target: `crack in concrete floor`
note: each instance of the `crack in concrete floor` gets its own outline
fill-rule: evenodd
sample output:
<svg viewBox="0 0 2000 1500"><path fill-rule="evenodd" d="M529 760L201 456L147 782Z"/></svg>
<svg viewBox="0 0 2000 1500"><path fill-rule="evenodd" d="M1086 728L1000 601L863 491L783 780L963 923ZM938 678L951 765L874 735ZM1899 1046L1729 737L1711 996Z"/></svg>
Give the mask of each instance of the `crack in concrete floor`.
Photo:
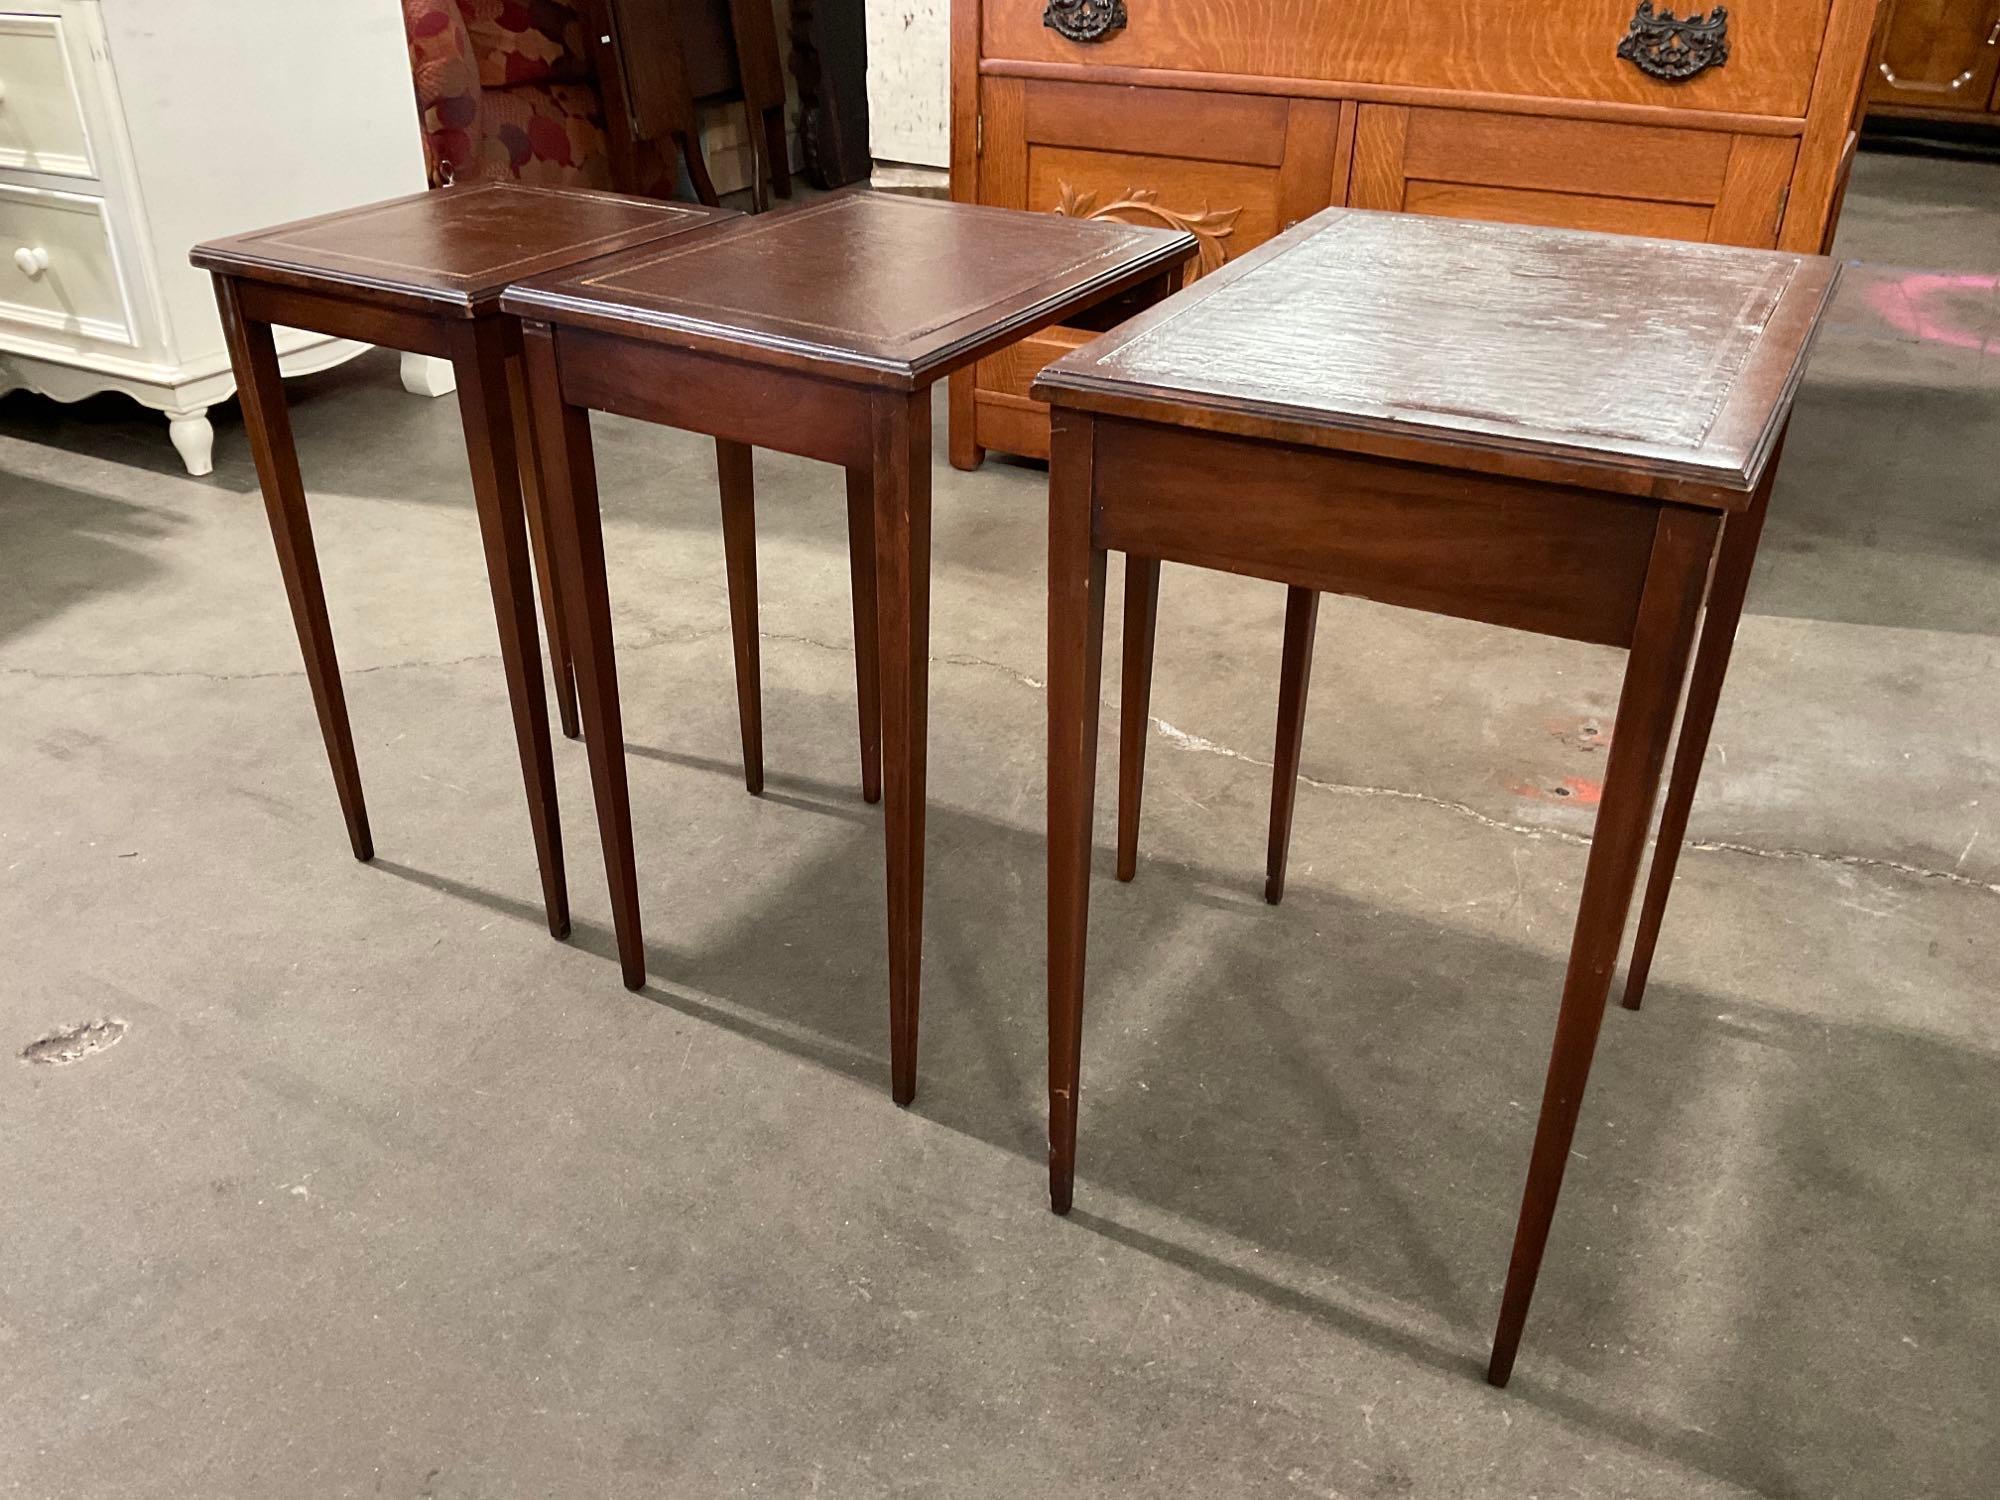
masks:
<svg viewBox="0 0 2000 1500"><path fill-rule="evenodd" d="M1682 844L1684 851L1731 854L1768 860L1823 864L1880 871L2000 896L2000 884L1947 870L1881 856L1788 847L1769 847L1719 839L1688 839ZM1444 810L1489 828L1526 838L1589 846L1590 834L1521 823L1491 816L1464 802L1402 787L1332 781L1300 773L1300 783L1331 795L1409 801ZM140 669L111 672L52 672L29 667L0 666L0 676L21 676L47 681L191 678L222 682L303 678L303 669L232 673L169 669ZM1155 715L1149 721L1166 743L1183 752L1218 756L1270 771L1273 762L1184 730ZM931 664L988 670L1039 693L1047 686L1043 680L999 662L965 653L930 657ZM344 677L403 670L448 669L474 663L499 661L498 653L480 653L447 659L386 662L341 671ZM728 634L728 626L680 632L654 632L618 643L624 653L699 642ZM795 644L848 656L853 645L784 632L759 631L760 640Z"/></svg>

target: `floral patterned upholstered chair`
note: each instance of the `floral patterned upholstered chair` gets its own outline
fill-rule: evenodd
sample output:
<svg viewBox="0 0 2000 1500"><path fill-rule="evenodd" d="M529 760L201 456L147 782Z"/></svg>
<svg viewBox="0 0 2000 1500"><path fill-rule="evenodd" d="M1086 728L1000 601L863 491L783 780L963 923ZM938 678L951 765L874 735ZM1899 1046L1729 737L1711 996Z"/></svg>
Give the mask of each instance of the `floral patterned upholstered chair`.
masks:
<svg viewBox="0 0 2000 1500"><path fill-rule="evenodd" d="M620 174L592 57L577 10L559 0L401 0L431 182L516 180L540 185L612 188L664 198L673 196L674 174L649 143L635 142L629 171Z"/></svg>

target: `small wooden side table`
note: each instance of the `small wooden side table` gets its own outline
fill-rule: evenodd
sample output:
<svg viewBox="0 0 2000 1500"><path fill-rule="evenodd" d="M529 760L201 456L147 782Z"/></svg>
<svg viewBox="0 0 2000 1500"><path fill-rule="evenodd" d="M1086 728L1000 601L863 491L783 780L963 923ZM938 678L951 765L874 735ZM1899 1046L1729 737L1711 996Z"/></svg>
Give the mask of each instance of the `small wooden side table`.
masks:
<svg viewBox="0 0 2000 1500"><path fill-rule="evenodd" d="M1128 324L1047 367L1034 390L1054 406L1050 533L1049 1017L1051 1200L1058 1213L1072 1203L1107 550L1150 567L1165 559L1630 650L1488 1378L1503 1385L1510 1374L1548 1235L1705 597L1716 601L1729 628L1704 635L1671 795L1685 817L1781 442L1806 352L1838 273L1820 257L1335 209L1323 212ZM1655 853L1655 883L1670 877L1677 835Z"/></svg>
<svg viewBox="0 0 2000 1500"><path fill-rule="evenodd" d="M879 776L885 804L892 1095L901 1104L914 1097L922 919L930 565L931 386L940 378L1054 323L1092 314L1113 318L1169 294L1197 244L1185 233L857 192L514 286L500 305L522 319L530 389L573 648L624 983L638 989L646 978L601 528L587 414L593 408L709 435L718 441L747 781L761 786L751 446L769 447L846 468L864 790Z"/></svg>
<svg viewBox="0 0 2000 1500"><path fill-rule="evenodd" d="M563 728L577 734L571 667L535 479L533 452L517 453L517 424L526 431L518 325L498 311L500 292L512 279L700 229L733 213L606 194L483 183L423 193L198 245L192 263L211 271L278 558L353 853L366 862L374 851L273 338L274 323L452 360L549 927L560 938L569 928L555 783L523 520L523 477Z"/></svg>

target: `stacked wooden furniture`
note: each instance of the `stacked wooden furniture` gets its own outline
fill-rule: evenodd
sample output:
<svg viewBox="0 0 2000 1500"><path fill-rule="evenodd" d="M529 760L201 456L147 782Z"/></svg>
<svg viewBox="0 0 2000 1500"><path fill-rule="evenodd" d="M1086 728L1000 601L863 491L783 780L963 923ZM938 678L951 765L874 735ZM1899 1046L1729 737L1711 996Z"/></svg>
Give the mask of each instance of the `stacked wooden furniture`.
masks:
<svg viewBox="0 0 2000 1500"><path fill-rule="evenodd" d="M1887 0L1882 39L1868 81L1868 106L1871 114L1930 121L1962 121L2000 126L2000 0Z"/></svg>
<svg viewBox="0 0 2000 1500"><path fill-rule="evenodd" d="M1329 204L1805 251L1821 250L1839 209L1879 0L1740 0L1686 17L1653 0L1548 0L1512 5L1433 0L1349 6L1278 0L953 0L952 187L959 200L1189 229L1202 241L1201 270L1211 270ZM1027 393L1040 366L1093 336L1088 329L1055 328L953 379L951 458L960 468L976 465L985 446L1041 457L1048 453L1047 411Z"/></svg>

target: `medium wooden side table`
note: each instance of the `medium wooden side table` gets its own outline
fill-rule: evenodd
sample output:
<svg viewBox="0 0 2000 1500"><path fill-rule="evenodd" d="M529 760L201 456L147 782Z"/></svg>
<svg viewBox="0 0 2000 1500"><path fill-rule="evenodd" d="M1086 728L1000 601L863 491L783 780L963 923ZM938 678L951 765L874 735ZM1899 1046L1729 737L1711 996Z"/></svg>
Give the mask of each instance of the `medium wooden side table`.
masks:
<svg viewBox="0 0 2000 1500"><path fill-rule="evenodd" d="M211 270L274 542L353 853L366 862L374 850L272 332L275 323L452 360L550 931L564 937L569 925L556 794L523 517L523 481L563 728L577 734L571 666L537 489L533 451L517 451L517 425L525 432L525 395L518 369L519 325L499 312L499 293L515 278L683 234L735 215L721 211L599 193L483 183L437 190L206 243L190 252L195 265Z"/></svg>
<svg viewBox="0 0 2000 1500"><path fill-rule="evenodd" d="M531 397L578 681L623 979L631 989L644 985L645 967L602 536L587 413L593 408L709 435L718 441L747 782L761 786L751 447L758 445L844 466L853 579L864 790L879 776L885 805L892 1096L905 1105L914 1096L921 947L930 567L931 385L1049 325L1093 313L1111 319L1167 295L1197 248L1190 234L859 192L621 256L604 264L527 280L505 294L501 306L522 319Z"/></svg>
<svg viewBox="0 0 2000 1500"><path fill-rule="evenodd" d="M1054 406L1050 515L1048 868L1051 1200L1058 1213L1072 1204L1107 550L1149 567L1165 559L1630 650L1488 1377L1503 1385L1511 1372L1557 1200L1705 597L1718 609L1703 640L1671 795L1685 817L1793 396L1838 268L1816 257L1335 209L1325 211L1043 372L1034 391ZM1673 827L1653 866L1662 899L1678 837Z"/></svg>

